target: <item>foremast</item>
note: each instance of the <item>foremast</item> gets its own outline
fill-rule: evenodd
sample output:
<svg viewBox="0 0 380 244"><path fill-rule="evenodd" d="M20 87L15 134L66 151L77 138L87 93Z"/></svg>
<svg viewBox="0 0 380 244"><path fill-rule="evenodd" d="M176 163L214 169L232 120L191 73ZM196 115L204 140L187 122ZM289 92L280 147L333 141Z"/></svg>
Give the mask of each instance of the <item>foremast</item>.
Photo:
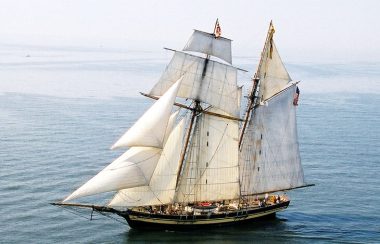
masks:
<svg viewBox="0 0 380 244"><path fill-rule="evenodd" d="M231 69L232 66L225 65L218 63L210 59L211 53L204 52L206 55L203 68L200 76L201 84L198 88L192 117L195 121L192 132L186 156L183 161L184 165L177 179L177 190L175 202L190 203L205 201L214 201L226 199L233 199L238 197L238 165L237 161L238 157L237 152L238 126L240 106L237 102L240 95L239 87L237 87L236 68ZM208 47L215 46L209 50L217 50L221 43L226 43L227 39L221 37L221 29L217 19L214 29L214 31L211 41L212 45L207 45ZM203 94L210 97L220 92L219 104L226 104L220 107L213 99L206 101L202 99ZM197 46L192 44L199 32L195 31L192 37L184 50L193 51L188 49L191 46ZM230 54L230 49L222 50L229 55L223 60L231 63ZM209 88L210 83L215 87L211 89L211 95L203 92ZM224 160L219 157L226 154L233 155ZM225 147L229 147L235 152L227 152ZM222 189L224 187L225 191L233 194L226 195ZM219 58L227 56L223 53ZM227 105L229 98L232 103ZM211 76L214 82L209 81ZM231 93L234 98L231 100ZM204 104L205 109L200 105ZM230 48L230 43L226 46ZM230 97L226 100L226 95ZM236 144L235 148L232 144Z"/></svg>
<svg viewBox="0 0 380 244"><path fill-rule="evenodd" d="M195 101L194 108L193 106L191 117L189 127L186 136L183 148L181 154L179 162L179 168L176 179L176 188L178 187L178 183L180 178L180 175L182 171L183 165L188 147L191 135L193 129L193 125L198 111L200 106L198 101Z"/></svg>

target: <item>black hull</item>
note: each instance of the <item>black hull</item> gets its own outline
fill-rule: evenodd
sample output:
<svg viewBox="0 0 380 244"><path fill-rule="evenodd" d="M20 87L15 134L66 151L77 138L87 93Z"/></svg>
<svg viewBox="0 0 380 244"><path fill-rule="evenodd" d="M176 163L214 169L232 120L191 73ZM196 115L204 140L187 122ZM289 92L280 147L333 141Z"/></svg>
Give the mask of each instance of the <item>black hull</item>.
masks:
<svg viewBox="0 0 380 244"><path fill-rule="evenodd" d="M291 202L287 201L281 203L265 207L257 208L246 210L233 211L226 213L206 215L175 215L153 214L138 212L130 210L123 212L119 212L118 214L126 219L130 227L135 229L152 230L186 230L208 228L243 224L249 222L253 222L265 218L271 218L275 217L276 212L286 209Z"/></svg>

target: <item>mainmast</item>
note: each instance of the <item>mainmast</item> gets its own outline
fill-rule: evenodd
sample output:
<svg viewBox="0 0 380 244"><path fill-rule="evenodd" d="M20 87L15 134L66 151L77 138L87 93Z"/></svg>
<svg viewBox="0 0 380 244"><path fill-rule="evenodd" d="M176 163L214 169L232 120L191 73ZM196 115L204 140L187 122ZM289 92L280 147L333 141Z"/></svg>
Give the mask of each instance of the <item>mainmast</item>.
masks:
<svg viewBox="0 0 380 244"><path fill-rule="evenodd" d="M245 120L240 134L239 145L239 161L241 196L247 196L298 188L306 186L299 152L298 141L296 117L296 108L293 104L293 99L296 89L296 83L292 82L273 40L273 36L275 31L271 21L259 64L253 80L253 86L248 98L248 104L245 116ZM261 102L265 102L264 106Z"/></svg>
<svg viewBox="0 0 380 244"><path fill-rule="evenodd" d="M241 148L241 146L243 138L247 125L249 121L250 115L257 102L256 103L257 96L256 96L259 85L260 79L260 72L266 52L266 50L268 46L268 41L272 42L273 36L275 30L271 20L267 34L265 43L263 49L261 53L261 56L257 70L252 80L253 83L252 88L248 96L248 103L247 108L245 113L243 126L240 134L239 143L239 148ZM271 47L272 49L272 45L270 45Z"/></svg>

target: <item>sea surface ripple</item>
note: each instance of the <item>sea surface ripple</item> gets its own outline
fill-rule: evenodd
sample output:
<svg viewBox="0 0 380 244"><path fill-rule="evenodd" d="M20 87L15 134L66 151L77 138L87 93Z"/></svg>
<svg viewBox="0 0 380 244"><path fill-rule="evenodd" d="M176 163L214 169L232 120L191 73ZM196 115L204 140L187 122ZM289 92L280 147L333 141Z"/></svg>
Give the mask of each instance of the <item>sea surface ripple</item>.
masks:
<svg viewBox="0 0 380 244"><path fill-rule="evenodd" d="M65 78L72 77L73 64L42 63L38 67L17 61L1 68L5 71L8 83L0 87L0 243L82 243L175 242L218 243L253 242L278 243L380 243L380 216L377 209L380 201L380 97L377 92L354 90L342 92L318 90L312 93L304 84L306 92L301 89L301 100L298 109L298 121L299 142L306 180L317 186L290 192L291 204L287 210L278 214L276 219L242 226L190 232L143 232L130 229L121 218L112 219L96 214L89 220L91 212L71 212L67 209L51 206L50 202L62 199L102 169L122 152L109 150L110 146L133 124L152 103L149 99L129 96L142 86L147 91L151 84L131 86L119 82L120 77L129 74L138 79L147 64L149 76L158 78L167 60L133 62L124 57L124 61L104 59L94 64L83 61L82 65L87 75L78 77L79 87L71 87L76 82L70 81L70 96L64 91L59 96L59 90L66 86L58 84L58 91L54 90L54 75L66 74ZM329 75L320 70L311 70L290 64L290 69L295 76L299 70L307 79L302 83L313 82L312 88L324 77L322 84L327 84L327 80L341 82L345 77ZM25 81L17 83L23 76L11 73L23 71L33 75L28 86L38 85L53 86L41 88L44 94L36 92L39 87L26 87L24 92ZM109 80L115 80L109 88L97 75L103 68L108 75ZM380 75L371 73L369 85L378 84ZM240 60L242 67L253 71L249 60ZM105 203L112 195L106 194L93 200ZM81 95L75 96L75 89L84 89L86 83L92 92L78 91ZM116 88L125 86L125 95L119 90L114 97L110 95ZM98 77L94 86L90 85L89 77ZM40 72L44 73L42 83L37 82ZM102 93L100 88L107 90L105 96L96 96ZM135 67L123 70L127 63ZM360 79L363 75L365 67L361 67ZM40 69L49 66L47 73ZM57 60L49 56L44 59ZM77 75L81 69L76 66ZM122 73L111 75L118 70Z"/></svg>

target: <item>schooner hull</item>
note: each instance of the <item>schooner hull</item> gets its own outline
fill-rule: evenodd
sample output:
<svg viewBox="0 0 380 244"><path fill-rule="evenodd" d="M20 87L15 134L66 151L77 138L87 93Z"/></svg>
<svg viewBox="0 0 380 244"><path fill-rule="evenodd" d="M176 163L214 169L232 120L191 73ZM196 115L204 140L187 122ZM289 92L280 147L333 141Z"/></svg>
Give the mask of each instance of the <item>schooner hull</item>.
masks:
<svg viewBox="0 0 380 244"><path fill-rule="evenodd" d="M259 208L255 208L247 210L241 210L226 212L227 213L204 215L174 215L154 214L139 212L130 210L118 214L126 219L130 227L136 229L143 229L145 230L149 229L162 230L179 230L200 229L206 227L217 227L231 225L235 225L254 221L262 218L275 216L274 215L279 211L286 209L291 201L286 201L281 203L269 206Z"/></svg>

